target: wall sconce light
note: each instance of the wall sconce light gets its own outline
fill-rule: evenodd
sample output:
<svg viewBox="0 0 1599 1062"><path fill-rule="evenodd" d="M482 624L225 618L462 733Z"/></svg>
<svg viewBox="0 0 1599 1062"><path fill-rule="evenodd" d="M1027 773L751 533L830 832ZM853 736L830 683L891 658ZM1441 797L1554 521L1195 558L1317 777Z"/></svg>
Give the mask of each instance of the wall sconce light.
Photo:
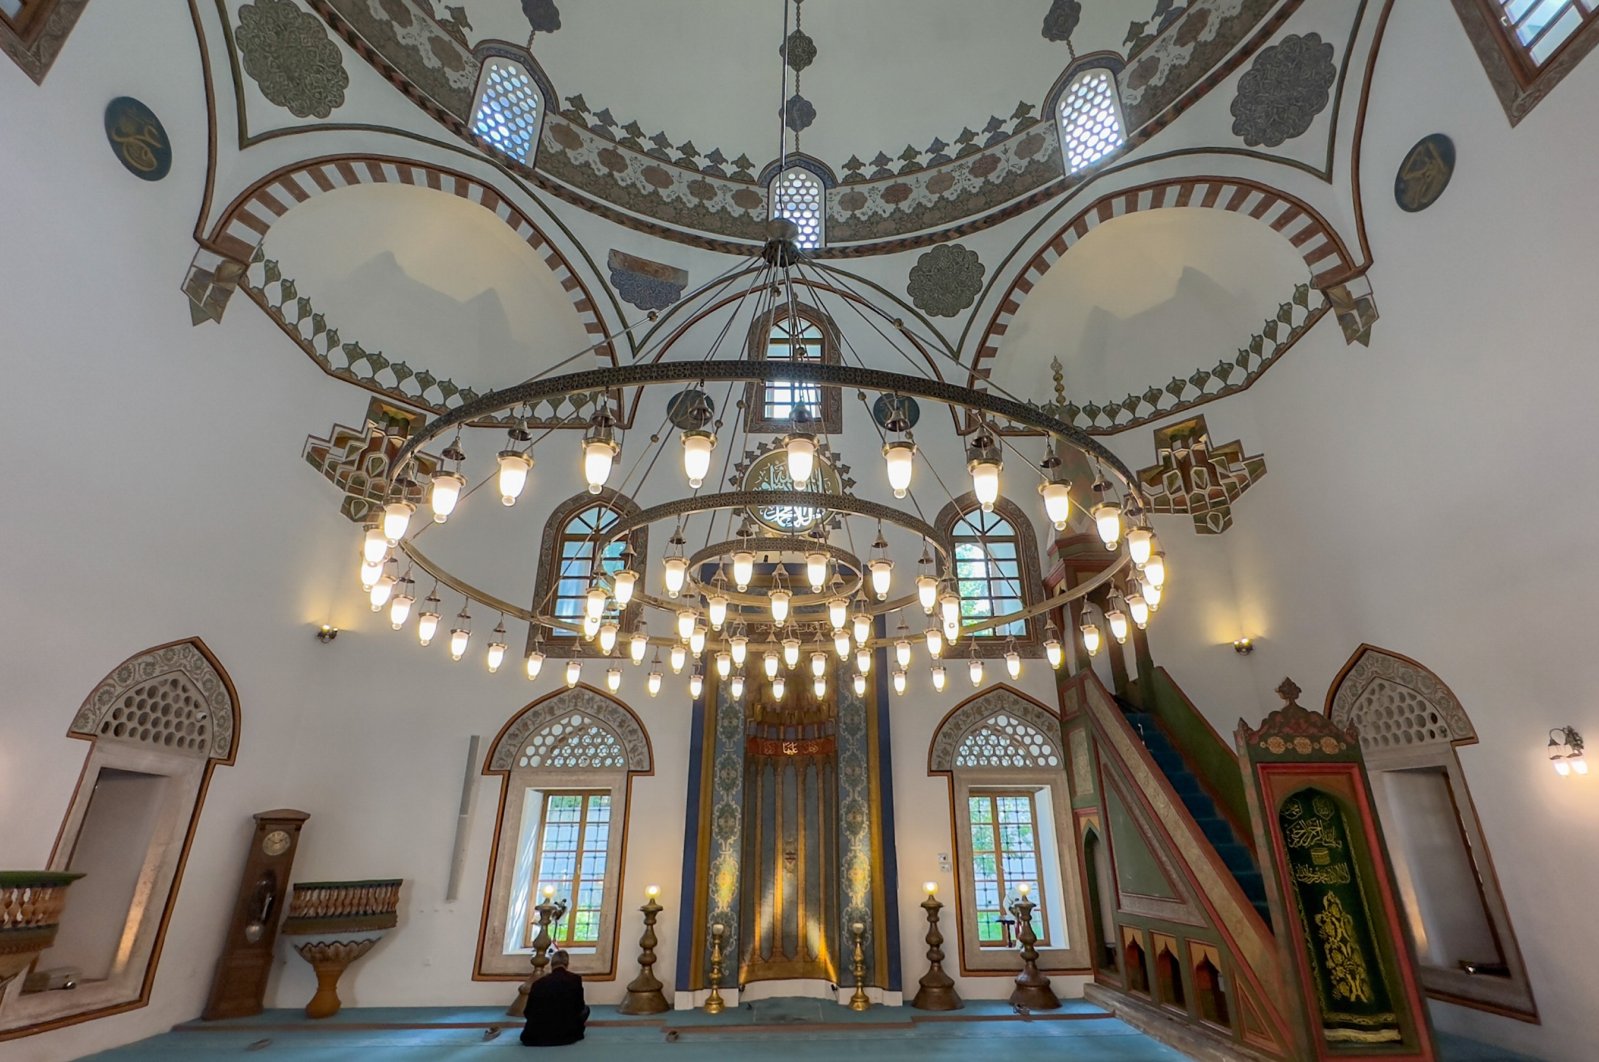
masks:
<svg viewBox="0 0 1599 1062"><path fill-rule="evenodd" d="M1241 637L1233 641L1232 645L1234 652L1240 655L1248 655L1253 651L1254 647L1252 640L1247 637Z"/></svg>
<svg viewBox="0 0 1599 1062"><path fill-rule="evenodd" d="M1571 726L1551 728L1547 747L1549 758L1554 769L1558 775L1565 776L1573 774L1585 776L1588 772L1588 766L1584 758L1584 742L1582 736Z"/></svg>
<svg viewBox="0 0 1599 1062"><path fill-rule="evenodd" d="M334 641L340 632L340 629L328 624L322 624L315 633L315 636L319 642L325 644Z"/></svg>

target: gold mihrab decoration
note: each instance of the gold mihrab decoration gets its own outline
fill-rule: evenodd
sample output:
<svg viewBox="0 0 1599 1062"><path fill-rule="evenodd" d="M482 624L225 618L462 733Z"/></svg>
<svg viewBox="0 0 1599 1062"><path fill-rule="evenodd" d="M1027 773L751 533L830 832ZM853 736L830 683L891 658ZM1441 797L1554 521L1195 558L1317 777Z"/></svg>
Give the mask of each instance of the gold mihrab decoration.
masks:
<svg viewBox="0 0 1599 1062"><path fill-rule="evenodd" d="M1191 514L1196 534L1221 534L1232 525L1232 503L1267 472L1263 455L1246 456L1241 441L1235 440L1217 447L1211 441L1203 414L1154 431L1157 463L1136 473L1149 496L1153 513Z"/></svg>

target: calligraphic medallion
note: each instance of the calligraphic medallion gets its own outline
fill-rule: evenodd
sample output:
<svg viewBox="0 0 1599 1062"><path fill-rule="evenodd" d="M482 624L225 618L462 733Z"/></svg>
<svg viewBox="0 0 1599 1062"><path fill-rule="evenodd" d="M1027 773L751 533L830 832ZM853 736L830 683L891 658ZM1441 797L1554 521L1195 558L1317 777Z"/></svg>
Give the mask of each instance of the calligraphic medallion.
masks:
<svg viewBox="0 0 1599 1062"><path fill-rule="evenodd" d="M827 509L796 506L770 506L751 509L750 516L769 530L784 534L802 533L819 527L830 515ZM795 489L789 476L785 451L779 447L760 455L754 460L744 475L741 489L753 491L787 491ZM841 477L826 453L819 450L811 479L796 489L836 494L842 491Z"/></svg>
<svg viewBox="0 0 1599 1062"><path fill-rule="evenodd" d="M1417 142L1404 158L1395 179L1395 198L1400 208L1408 212L1418 212L1430 206L1442 195L1452 176L1456 161L1454 144L1446 134L1434 133Z"/></svg>
<svg viewBox="0 0 1599 1062"><path fill-rule="evenodd" d="M161 122L145 104L131 97L117 97L108 104L104 117L105 134L116 157L134 175L146 181L159 181L169 173L172 161L171 143Z"/></svg>

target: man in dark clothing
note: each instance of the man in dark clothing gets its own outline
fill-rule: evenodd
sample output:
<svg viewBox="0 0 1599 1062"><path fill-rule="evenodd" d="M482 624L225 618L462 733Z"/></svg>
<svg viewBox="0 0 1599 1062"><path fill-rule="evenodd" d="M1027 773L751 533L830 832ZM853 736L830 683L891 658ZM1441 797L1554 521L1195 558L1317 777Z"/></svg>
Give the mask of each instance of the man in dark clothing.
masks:
<svg viewBox="0 0 1599 1062"><path fill-rule="evenodd" d="M529 1046L557 1046L573 1044L584 1038L585 1025L591 1011L585 1003L581 977L569 969L570 956L566 951L558 949L552 953L549 972L531 983L525 1011L526 1024L520 1038L523 1044Z"/></svg>

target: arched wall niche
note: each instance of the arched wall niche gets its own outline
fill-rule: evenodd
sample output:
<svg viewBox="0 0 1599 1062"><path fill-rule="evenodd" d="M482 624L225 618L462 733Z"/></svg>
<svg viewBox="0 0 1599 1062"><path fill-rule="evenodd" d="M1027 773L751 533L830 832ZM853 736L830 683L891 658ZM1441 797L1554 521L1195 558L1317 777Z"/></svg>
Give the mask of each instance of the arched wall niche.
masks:
<svg viewBox="0 0 1599 1062"><path fill-rule="evenodd" d="M144 1007L149 1002L167 931L215 767L236 762L241 728L237 693L229 675L202 639L194 637L151 647L121 662L96 685L73 715L66 736L92 743L50 855L48 869L84 874L71 888L56 941L34 962L34 971L77 969L79 986L74 990L25 993L22 976L0 990L0 1041Z"/></svg>
<svg viewBox="0 0 1599 1062"><path fill-rule="evenodd" d="M483 775L503 778L487 878L473 980L518 980L528 973L539 882L549 868L546 826L552 819L552 798L579 806L573 863L582 864L584 851L603 856L603 882L593 898L593 934L562 945L571 953L573 970L592 980L615 980L620 899L626 855L632 780L637 775L653 775L653 750L641 719L624 702L597 688L581 683L534 700L511 717L492 741L483 766ZM573 878L578 894L556 894L572 907L567 919L578 920L582 879ZM599 820L605 824L604 842L591 845L584 839ZM598 797L606 804L602 817L591 814Z"/></svg>

